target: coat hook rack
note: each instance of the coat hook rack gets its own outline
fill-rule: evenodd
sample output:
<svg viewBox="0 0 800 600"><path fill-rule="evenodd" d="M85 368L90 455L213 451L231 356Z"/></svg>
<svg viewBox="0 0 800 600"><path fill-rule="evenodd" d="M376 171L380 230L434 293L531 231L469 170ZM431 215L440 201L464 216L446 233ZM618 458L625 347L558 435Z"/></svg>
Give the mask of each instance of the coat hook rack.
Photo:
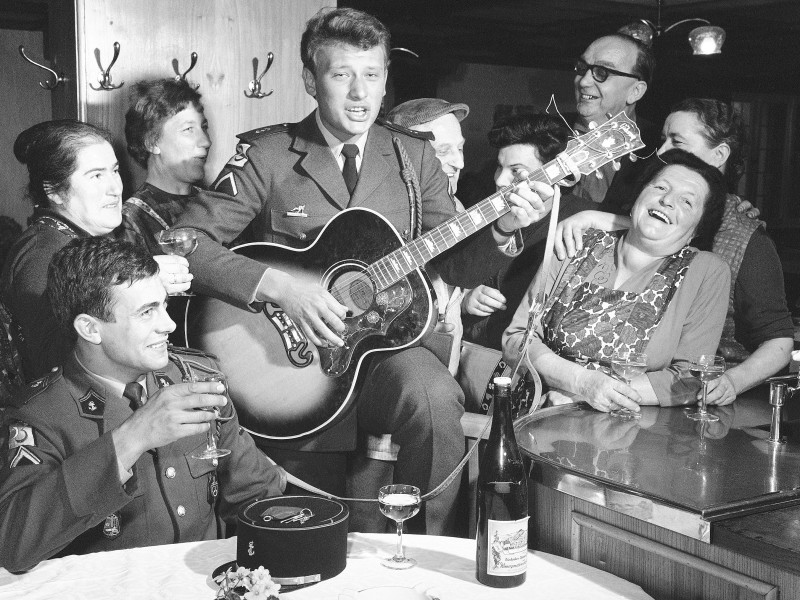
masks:
<svg viewBox="0 0 800 600"><path fill-rule="evenodd" d="M192 52L190 56L191 60L189 68L181 74L178 67L178 63L177 59L173 59L173 67L177 75L175 78L176 81L184 80L185 82L188 73L192 71L196 65L198 57L197 52ZM195 89L199 88L199 84L195 85Z"/></svg>
<svg viewBox="0 0 800 600"><path fill-rule="evenodd" d="M34 61L25 54L24 45L20 45L18 49L21 56L28 62L48 72L52 77L52 81L44 82L39 82L39 85L44 89L53 91L58 85L66 82L67 78L62 75L58 75L55 71L41 64Z"/></svg>
<svg viewBox="0 0 800 600"><path fill-rule="evenodd" d="M253 69L254 79L249 82L249 90L244 90L244 95L249 98L253 98L260 99L273 94L274 90L265 93L261 91L261 80L266 73L270 70L274 60L274 54L270 51L267 56L267 64L264 70L260 75L256 77L258 69L258 60L255 56L253 59Z"/></svg>
<svg viewBox="0 0 800 600"><path fill-rule="evenodd" d="M117 85L112 85L112 77L110 73L111 70L119 56L120 50L120 45L117 41L113 43L114 52L112 60L108 67L104 70L100 58L100 52L99 48L95 48L95 55L98 65L101 69L101 73L98 79L100 85L96 86L90 83L90 87L95 90L113 90L124 86L124 81Z"/></svg>

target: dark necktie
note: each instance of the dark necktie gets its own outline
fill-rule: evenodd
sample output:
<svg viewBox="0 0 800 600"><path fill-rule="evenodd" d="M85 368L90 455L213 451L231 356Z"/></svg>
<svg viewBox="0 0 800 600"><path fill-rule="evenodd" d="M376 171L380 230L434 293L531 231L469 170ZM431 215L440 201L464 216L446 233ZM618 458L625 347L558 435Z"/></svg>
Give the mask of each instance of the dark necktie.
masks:
<svg viewBox="0 0 800 600"><path fill-rule="evenodd" d="M351 197L358 181L358 172L356 166L356 157L358 156L359 152L358 146L354 144L345 144L342 149L341 153L345 158L343 170L343 176L348 190Z"/></svg>
<svg viewBox="0 0 800 600"><path fill-rule="evenodd" d="M123 395L126 398L130 400L130 406L133 411L144 406L142 399L144 392L142 385L137 382L133 382L126 385Z"/></svg>

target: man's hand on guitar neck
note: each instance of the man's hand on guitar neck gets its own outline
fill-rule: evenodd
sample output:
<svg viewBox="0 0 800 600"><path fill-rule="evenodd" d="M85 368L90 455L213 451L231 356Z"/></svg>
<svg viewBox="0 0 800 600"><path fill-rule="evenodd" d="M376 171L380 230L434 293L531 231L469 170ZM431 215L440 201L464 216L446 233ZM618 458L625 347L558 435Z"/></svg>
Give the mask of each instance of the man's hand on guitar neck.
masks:
<svg viewBox="0 0 800 600"><path fill-rule="evenodd" d="M540 182L531 182L530 186L523 184L518 185L515 192L508 194L505 198L511 209L497 221L494 233L496 239L500 244L504 241L501 236L497 229L509 232L524 228L544 218L551 211L554 192L552 187Z"/></svg>
<svg viewBox="0 0 800 600"><path fill-rule="evenodd" d="M319 347L344 345L343 340L336 334L345 332L345 325L343 321L347 314L347 307L339 303L330 293L317 283L304 281L278 269L269 268L265 273L260 283L256 297L257 301L268 301L279 305L312 343Z"/></svg>

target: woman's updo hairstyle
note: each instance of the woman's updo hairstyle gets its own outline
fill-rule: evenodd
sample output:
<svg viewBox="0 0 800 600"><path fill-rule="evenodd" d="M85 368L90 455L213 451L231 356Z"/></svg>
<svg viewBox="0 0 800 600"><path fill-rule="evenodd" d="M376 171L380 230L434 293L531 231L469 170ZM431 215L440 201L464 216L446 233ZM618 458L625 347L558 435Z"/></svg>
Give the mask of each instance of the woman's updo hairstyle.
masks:
<svg viewBox="0 0 800 600"><path fill-rule="evenodd" d="M27 166L29 177L28 192L34 206L47 207L50 194L65 194L69 188L69 179L76 169L78 152L84 147L103 142L112 143L112 137L107 131L90 124L70 119L43 122L33 126L19 134L14 144L14 154L18 161Z"/></svg>

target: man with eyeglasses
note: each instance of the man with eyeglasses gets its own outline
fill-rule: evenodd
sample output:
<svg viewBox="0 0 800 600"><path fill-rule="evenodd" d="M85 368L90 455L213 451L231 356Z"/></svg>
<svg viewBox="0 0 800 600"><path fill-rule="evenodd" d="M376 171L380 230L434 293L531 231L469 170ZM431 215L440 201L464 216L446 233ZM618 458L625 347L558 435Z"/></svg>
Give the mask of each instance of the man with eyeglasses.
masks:
<svg viewBox="0 0 800 600"><path fill-rule="evenodd" d="M637 39L621 33L615 33L598 39L591 43L575 64L574 86L578 119L574 127L580 133L586 133L593 123L599 127L611 117L624 110L631 119L636 121L636 104L645 94L652 77L655 65L652 50ZM625 212L624 204L629 198L628 189L633 183L637 169L631 168L631 161L623 158L619 174L611 162L592 175L583 177L573 190L574 194L604 205L602 209L614 212Z"/></svg>

